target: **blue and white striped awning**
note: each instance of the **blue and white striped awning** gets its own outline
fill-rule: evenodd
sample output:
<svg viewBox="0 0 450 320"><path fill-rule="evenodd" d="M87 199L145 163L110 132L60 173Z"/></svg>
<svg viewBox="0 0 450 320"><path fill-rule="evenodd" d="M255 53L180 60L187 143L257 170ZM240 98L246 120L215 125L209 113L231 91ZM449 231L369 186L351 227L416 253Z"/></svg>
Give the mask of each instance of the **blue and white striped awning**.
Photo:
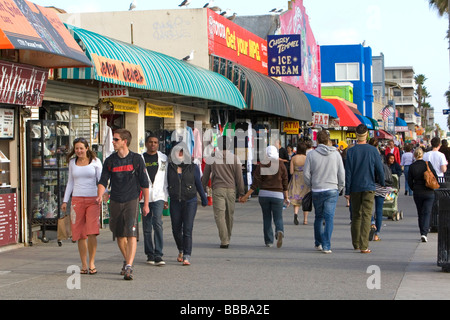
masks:
<svg viewBox="0 0 450 320"><path fill-rule="evenodd" d="M60 79L91 79L123 86L152 91L168 93L214 101L241 109L248 108L241 93L231 81L219 74L193 65L175 58L117 40L80 28L66 25L68 29L95 66L91 68L79 68L61 69ZM110 74L120 75L120 72L105 72L109 62L121 62L132 67L142 77L142 81L124 81L121 76L114 77Z"/></svg>

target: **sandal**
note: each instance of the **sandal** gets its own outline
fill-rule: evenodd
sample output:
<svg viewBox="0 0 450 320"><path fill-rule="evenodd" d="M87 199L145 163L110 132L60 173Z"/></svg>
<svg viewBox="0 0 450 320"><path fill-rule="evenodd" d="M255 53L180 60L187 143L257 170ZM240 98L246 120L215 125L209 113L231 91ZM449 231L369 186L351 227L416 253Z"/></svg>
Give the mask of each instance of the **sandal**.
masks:
<svg viewBox="0 0 450 320"><path fill-rule="evenodd" d="M179 253L177 258L177 262L183 262L183 253Z"/></svg>
<svg viewBox="0 0 450 320"><path fill-rule="evenodd" d="M381 239L377 236L379 235L374 235L373 241L380 241Z"/></svg>
<svg viewBox="0 0 450 320"><path fill-rule="evenodd" d="M88 274L89 273L88 269L81 269L80 272L80 274Z"/></svg>
<svg viewBox="0 0 450 320"><path fill-rule="evenodd" d="M188 259L184 259L183 262L183 266L189 266L190 265L190 261Z"/></svg>
<svg viewBox="0 0 450 320"><path fill-rule="evenodd" d="M89 273L90 275L97 274L97 271L95 267L94 268L90 269L92 268L89 268Z"/></svg>
<svg viewBox="0 0 450 320"><path fill-rule="evenodd" d="M370 249L367 249L359 251L364 254L371 253L371 250Z"/></svg>

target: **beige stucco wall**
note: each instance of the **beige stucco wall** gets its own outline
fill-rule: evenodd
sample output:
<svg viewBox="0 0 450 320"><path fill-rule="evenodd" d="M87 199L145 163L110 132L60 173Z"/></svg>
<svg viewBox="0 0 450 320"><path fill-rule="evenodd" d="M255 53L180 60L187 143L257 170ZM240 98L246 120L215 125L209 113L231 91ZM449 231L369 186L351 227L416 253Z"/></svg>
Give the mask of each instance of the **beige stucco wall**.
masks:
<svg viewBox="0 0 450 320"><path fill-rule="evenodd" d="M195 58L191 63L209 70L207 14L207 9L200 9L149 10L141 11L103 12L95 13L68 13L59 15L63 22L98 33L102 35L126 42L131 43L131 36L133 33L133 44L145 48L181 59L190 54L191 50L195 50Z"/></svg>

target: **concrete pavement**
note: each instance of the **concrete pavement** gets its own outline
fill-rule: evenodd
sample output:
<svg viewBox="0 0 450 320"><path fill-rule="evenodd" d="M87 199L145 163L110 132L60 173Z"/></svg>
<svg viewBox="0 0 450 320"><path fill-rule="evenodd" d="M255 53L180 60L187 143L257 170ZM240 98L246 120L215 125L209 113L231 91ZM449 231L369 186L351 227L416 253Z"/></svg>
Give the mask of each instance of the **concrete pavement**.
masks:
<svg viewBox="0 0 450 320"><path fill-rule="evenodd" d="M68 268L80 265L76 244L64 240L60 248L55 240L26 247L0 248L0 300L47 300L98 299L119 300L126 299L149 300L318 300L442 300L450 298L450 274L443 272L437 265L437 234L430 233L428 243L421 243L417 224L416 211L412 197L400 195L398 207L404 212L403 220L395 221L384 219L380 242L370 242L371 254L363 254L353 250L351 243L349 213L343 197L339 197L332 240L332 254L324 254L314 249L313 232L314 213L310 214L308 225L293 225L293 208L284 211L285 239L281 248L264 247L261 212L257 198L251 198L247 204L236 204L235 223L229 249L220 249L217 231L211 207L199 208L194 226L192 265L185 267L176 261L177 252L171 232L170 217L164 217L164 258L166 265L162 267L148 266L143 250L143 241L139 241L134 270L134 281L125 281L119 273L123 260L109 230L104 228L98 238L98 250L96 262L98 275L81 275L78 283Z"/></svg>

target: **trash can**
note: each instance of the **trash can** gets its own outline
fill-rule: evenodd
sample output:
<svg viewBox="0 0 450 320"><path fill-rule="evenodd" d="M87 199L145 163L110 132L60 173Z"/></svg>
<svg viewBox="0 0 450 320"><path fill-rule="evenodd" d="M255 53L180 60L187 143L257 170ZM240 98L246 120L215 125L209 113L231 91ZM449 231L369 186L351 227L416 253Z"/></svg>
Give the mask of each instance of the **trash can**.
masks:
<svg viewBox="0 0 450 320"><path fill-rule="evenodd" d="M435 192L435 200L433 204L432 215L431 213L430 222L430 232L438 232L439 214L439 194ZM440 185L440 187L438 190L450 188L450 175L445 174L445 176L443 177L438 177L438 181Z"/></svg>
<svg viewBox="0 0 450 320"><path fill-rule="evenodd" d="M442 267L442 271L446 272L450 272L450 262L449 258L450 254L450 189L446 188L441 188L434 191L437 196L439 203L439 216L438 227L438 250L437 265Z"/></svg>

